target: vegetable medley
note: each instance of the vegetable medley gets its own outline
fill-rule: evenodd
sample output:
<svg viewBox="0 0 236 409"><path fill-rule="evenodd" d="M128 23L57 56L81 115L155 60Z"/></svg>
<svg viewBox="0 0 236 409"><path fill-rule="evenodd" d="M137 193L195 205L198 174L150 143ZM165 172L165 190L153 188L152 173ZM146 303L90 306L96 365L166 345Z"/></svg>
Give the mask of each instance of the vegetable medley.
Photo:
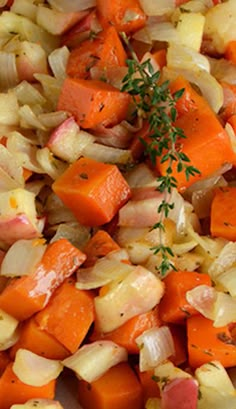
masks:
<svg viewBox="0 0 236 409"><path fill-rule="evenodd" d="M236 409L236 207L236 0L56 0L7 0L0 3L0 253L0 409L63 409L56 392L59 379L76 383L75 393L79 408L90 409Z"/></svg>

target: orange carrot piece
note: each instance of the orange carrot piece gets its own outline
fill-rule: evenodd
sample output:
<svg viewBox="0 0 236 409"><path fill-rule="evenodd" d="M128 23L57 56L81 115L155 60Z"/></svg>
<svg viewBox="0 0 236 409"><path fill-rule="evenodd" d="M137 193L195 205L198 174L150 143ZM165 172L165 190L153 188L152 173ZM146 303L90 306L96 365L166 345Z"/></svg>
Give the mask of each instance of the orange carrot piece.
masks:
<svg viewBox="0 0 236 409"><path fill-rule="evenodd" d="M151 398L160 398L160 390L158 385L156 381L155 382L153 378L154 376L154 370L150 370L142 372L140 372L138 368L135 368L140 382L142 386L143 392L143 401L144 405L145 405L148 399Z"/></svg>
<svg viewBox="0 0 236 409"><path fill-rule="evenodd" d="M67 64L66 71L69 76L80 78L90 78L90 69L95 66L104 70L104 71L108 68L116 66L125 66L127 57L126 53L116 30L114 27L110 27L98 33L95 38L84 41L77 47L71 51Z"/></svg>
<svg viewBox="0 0 236 409"><path fill-rule="evenodd" d="M236 113L232 115L227 119L227 121L232 127L236 135Z"/></svg>
<svg viewBox="0 0 236 409"><path fill-rule="evenodd" d="M93 128L100 124L107 126L115 125L123 120L127 117L127 113L131 99L130 95L121 91L105 82L96 80L87 80L67 77L63 83L59 97L57 109L60 110L65 110L75 117L78 124L83 128Z"/></svg>
<svg viewBox="0 0 236 409"><path fill-rule="evenodd" d="M176 121L175 125L183 130L186 137L179 140L181 151L187 155L191 164L200 171L200 175L196 175L192 176L187 180L184 172L178 172L176 163L173 166L172 176L176 178L178 187L180 191L185 189L196 181L204 179L222 167L226 163L234 163L236 154L233 151L231 142L229 136L219 121L216 115L204 99L191 88L187 81L179 78L171 88L171 90L180 86L187 90L177 103L177 109L179 116ZM162 163L159 158L157 162L157 167L161 174L165 174L167 167L167 162Z"/></svg>
<svg viewBox="0 0 236 409"><path fill-rule="evenodd" d="M155 327L159 327L161 324L161 320L160 320L157 307L154 308L154 309L146 313L141 314L132 318L118 328L108 333L103 334L95 330L91 337L93 341L101 339L110 340L127 349L128 353L133 354L139 354L139 349L135 340L142 332Z"/></svg>
<svg viewBox="0 0 236 409"><path fill-rule="evenodd" d="M228 326L220 327L217 328L213 326L213 322L199 314L188 319L187 320L188 355L189 359L189 363L191 367L195 368L213 360L218 360L225 368L236 366L236 352L235 341L233 339Z"/></svg>
<svg viewBox="0 0 236 409"><path fill-rule="evenodd" d="M164 322L173 323L183 323L185 319L190 316L198 313L195 308L188 303L186 299L186 292L190 290L199 285L211 285L211 280L209 275L201 273L184 271L173 271L168 274L163 280L165 287L165 292L159 304L159 309L160 317Z"/></svg>
<svg viewBox="0 0 236 409"><path fill-rule="evenodd" d="M223 187L215 190L215 193L213 198L211 207L210 224L210 229L212 236L217 237L222 237L234 241L236 240L236 220L235 207L236 191L236 187Z"/></svg>
<svg viewBox="0 0 236 409"><path fill-rule="evenodd" d="M8 364L9 364L11 360L9 356L8 352L4 351L0 351L0 378L1 376L5 370Z"/></svg>
<svg viewBox="0 0 236 409"><path fill-rule="evenodd" d="M144 27L147 18L145 14L141 8L138 0L113 0L112 2L108 0L97 0L96 6L97 6L98 17L103 27L107 27L111 25L115 27L118 32L124 32L128 33L136 31Z"/></svg>
<svg viewBox="0 0 236 409"><path fill-rule="evenodd" d="M227 44L226 49L224 55L225 58L234 64L236 64L236 40L232 40Z"/></svg>
<svg viewBox="0 0 236 409"><path fill-rule="evenodd" d="M120 247L105 230L98 230L91 238L83 249L83 251L86 255L87 257L84 266L87 267L93 266L99 258L103 257L110 253L110 252L115 251L120 249Z"/></svg>
<svg viewBox="0 0 236 409"><path fill-rule="evenodd" d="M45 331L52 336L69 351L73 353L78 349L88 332L88 331L94 320L94 310L93 297L90 292L77 289L73 283L66 281L56 290L48 304L44 309L35 315L35 319L41 330Z"/></svg>
<svg viewBox="0 0 236 409"><path fill-rule="evenodd" d="M9 314L21 321L28 318L45 307L55 289L68 277L72 275L75 270L83 263L86 257L82 252L75 247L66 239L60 239L55 242L48 245L41 261L32 274L17 279L13 279L0 295L0 307Z"/></svg>
<svg viewBox="0 0 236 409"><path fill-rule="evenodd" d="M165 49L162 49L155 51L152 55L154 59L159 66L160 70L161 69L165 66L166 66L167 62L167 50Z"/></svg>
<svg viewBox="0 0 236 409"><path fill-rule="evenodd" d="M13 363L9 363L0 379L0 409L10 409L11 405L16 404L22 404L31 399L37 398L54 399L55 395L55 390L56 382L54 379L47 384L39 387L33 386L28 385L20 381L13 371L12 367Z"/></svg>
<svg viewBox="0 0 236 409"><path fill-rule="evenodd" d="M10 350L10 357L14 360L16 352L20 348L26 349L31 351L38 355L42 356L49 359L57 359L62 360L69 356L70 352L61 344L53 337L48 333L40 328L36 322L34 316L24 322L20 330L20 336L18 340Z"/></svg>
<svg viewBox="0 0 236 409"><path fill-rule="evenodd" d="M69 207L81 224L91 226L98 226L107 223L114 217L117 212L131 196L131 191L127 183L116 165L102 163L91 159L82 157L75 162L53 183L52 188L67 207Z"/></svg>
<svg viewBox="0 0 236 409"><path fill-rule="evenodd" d="M135 373L131 368L128 363L125 362L117 365L108 370L102 377L90 384L84 381L79 381L78 394L79 402L84 409L139 409L143 409L143 398L142 387Z"/></svg>
<svg viewBox="0 0 236 409"><path fill-rule="evenodd" d="M31 170L24 168L23 169L23 176L25 181L26 181L32 176L33 172Z"/></svg>

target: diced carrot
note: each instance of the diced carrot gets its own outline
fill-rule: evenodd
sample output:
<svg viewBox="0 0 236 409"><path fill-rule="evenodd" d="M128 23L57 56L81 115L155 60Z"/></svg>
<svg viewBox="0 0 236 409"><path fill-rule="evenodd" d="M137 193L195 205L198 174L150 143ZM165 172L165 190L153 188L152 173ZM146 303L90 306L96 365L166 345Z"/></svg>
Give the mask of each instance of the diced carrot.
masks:
<svg viewBox="0 0 236 409"><path fill-rule="evenodd" d="M102 163L91 159L83 157L75 162L53 183L52 188L66 206L68 206L81 224L91 226L98 226L108 222L114 217L117 212L131 196L131 191L127 183L116 165Z"/></svg>
<svg viewBox="0 0 236 409"><path fill-rule="evenodd" d="M176 178L179 191L184 190L195 182L203 179L209 176L222 167L225 163L233 163L235 160L235 156L229 136L223 127L215 114L205 100L192 89L191 91L187 81L178 79L175 84L176 89L180 85L187 90L177 103L177 109L179 116L175 122L175 126L183 130L186 138L182 138L178 141L181 151L186 154L190 161L191 165L198 169L200 173L189 177L188 181L184 172L178 172L176 163L173 164L173 169L172 176ZM167 162L161 163L160 159L157 160L157 168L162 175L165 174L168 164Z"/></svg>
<svg viewBox="0 0 236 409"><path fill-rule="evenodd" d="M159 66L160 70L161 69L165 66L166 66L167 62L167 58L166 57L167 53L166 49L162 49L155 51L152 55L154 59Z"/></svg>
<svg viewBox="0 0 236 409"><path fill-rule="evenodd" d="M146 141L149 138L150 134L150 126L148 122L146 121L145 121L142 127L139 131L135 133L133 138L131 142L130 149L134 160L139 160L143 153L145 149L145 146L142 140Z"/></svg>
<svg viewBox="0 0 236 409"><path fill-rule="evenodd" d="M115 27L118 32L124 32L128 33L136 31L144 27L147 18L144 12L141 8L138 0L113 0L112 2L108 0L97 0L97 10L99 19L103 27L107 27L111 25Z"/></svg>
<svg viewBox="0 0 236 409"><path fill-rule="evenodd" d="M34 272L29 275L20 277L22 278L13 279L0 295L0 307L9 314L21 321L28 318L45 307L55 289L68 277L72 275L75 270L83 263L86 258L85 254L84 254L70 243L67 239L60 239L48 245L40 263L39 263Z"/></svg>
<svg viewBox="0 0 236 409"><path fill-rule="evenodd" d="M14 373L12 367L12 362L6 368L3 374L0 378L0 409L10 409L11 405L16 404L22 404L31 399L37 398L54 399L56 382L54 379L45 385L39 387L28 385L20 381L18 377Z"/></svg>
<svg viewBox="0 0 236 409"><path fill-rule="evenodd" d="M159 309L160 317L164 322L173 323L183 323L185 319L190 316L198 313L195 308L188 303L186 299L186 292L190 290L199 285L211 285L211 280L208 274L194 272L182 271L173 271L168 274L163 280L165 287L165 292L159 304Z"/></svg>
<svg viewBox="0 0 236 409"><path fill-rule="evenodd" d="M78 46L81 42L90 38L92 34L102 29L101 28L101 27L97 20L96 11L97 10L93 9L89 11L88 11L84 18L73 26L72 28L62 35L60 39L61 41L61 45L63 46L67 46L68 48L72 49Z"/></svg>
<svg viewBox="0 0 236 409"><path fill-rule="evenodd" d="M171 332L174 344L174 348L175 352L174 355L169 358L174 364L175 366L179 366L187 361L187 339L186 335L185 326L181 325L169 324L168 326Z"/></svg>
<svg viewBox="0 0 236 409"><path fill-rule="evenodd" d="M111 126L120 122L126 118L131 98L129 94L120 91L111 85L102 81L94 80L87 80L67 77L63 83L59 97L57 109L66 111L73 115L81 128L93 128L100 124L107 126Z"/></svg>
<svg viewBox="0 0 236 409"><path fill-rule="evenodd" d="M187 80L181 76L178 76L175 80L170 83L170 90L172 94L174 94L180 90L184 90L184 91L181 97L177 100L176 104L177 114L178 112L178 117L180 117L185 114L192 111L203 108L209 108L208 104L206 102L203 97L198 94Z"/></svg>
<svg viewBox="0 0 236 409"><path fill-rule="evenodd" d="M90 78L90 69L95 66L104 70L104 71L108 68L116 66L125 66L127 57L126 53L116 30L113 26L108 28L98 33L95 38L84 41L77 47L71 51L68 61L66 69L67 74L72 77L85 78Z"/></svg>
<svg viewBox="0 0 236 409"><path fill-rule="evenodd" d="M78 394L79 402L84 409L138 409L143 409L143 400L142 387L135 373L131 368L128 363L124 362L117 365L108 370L102 377L90 384L84 381L79 381Z"/></svg>
<svg viewBox="0 0 236 409"><path fill-rule="evenodd" d="M25 181L26 181L32 176L33 172L31 170L24 168L23 169L23 176Z"/></svg>
<svg viewBox="0 0 236 409"><path fill-rule="evenodd" d="M141 314L132 318L118 328L110 332L103 335L103 334L95 330L90 339L94 341L96 340L103 339L110 340L127 349L128 353L133 354L139 354L139 349L135 340L142 332L155 327L159 327L161 324L161 320L160 320L157 306L154 309L146 313Z"/></svg>
<svg viewBox="0 0 236 409"><path fill-rule="evenodd" d="M73 283L66 281L55 291L48 304L44 309L35 315L35 319L41 330L45 331L56 339L61 344L73 354L79 347L87 334L90 327L94 320L94 310L93 297L90 292L77 289Z"/></svg>
<svg viewBox="0 0 236 409"><path fill-rule="evenodd" d="M10 362L11 360L7 351L0 351L0 378L1 376L5 370L7 366Z"/></svg>
<svg viewBox="0 0 236 409"><path fill-rule="evenodd" d="M91 238L87 243L83 250L87 257L85 263L84 262L84 267L89 267L94 265L98 259L105 256L111 252L120 249L120 247L105 230L98 230Z"/></svg>
<svg viewBox="0 0 236 409"><path fill-rule="evenodd" d="M61 344L53 337L48 333L40 328L33 317L24 322L20 330L20 335L18 340L10 350L10 357L14 360L16 352L20 348L26 349L31 351L38 355L42 356L49 359L57 359L62 360L69 356L70 352Z"/></svg>
<svg viewBox="0 0 236 409"><path fill-rule="evenodd" d="M210 223L210 229L212 236L217 237L222 237L234 241L236 240L236 220L235 207L236 191L236 187L229 187L216 188L212 202L211 208Z"/></svg>
<svg viewBox="0 0 236 409"><path fill-rule="evenodd" d="M224 55L225 58L234 64L236 64L236 40L232 40L227 44Z"/></svg>
<svg viewBox="0 0 236 409"><path fill-rule="evenodd" d="M154 370L150 370L142 372L137 368L135 368L138 375L139 380L142 386L143 391L144 405L145 405L148 399L151 398L160 398L160 390L158 385L156 381L154 381Z"/></svg>
<svg viewBox="0 0 236 409"><path fill-rule="evenodd" d="M194 368L198 367L205 363L215 360L219 360L224 367L231 367L236 366L236 352L235 341L232 337L228 326L220 327L213 327L213 321L205 318L200 314L187 319L188 354L190 366Z"/></svg>

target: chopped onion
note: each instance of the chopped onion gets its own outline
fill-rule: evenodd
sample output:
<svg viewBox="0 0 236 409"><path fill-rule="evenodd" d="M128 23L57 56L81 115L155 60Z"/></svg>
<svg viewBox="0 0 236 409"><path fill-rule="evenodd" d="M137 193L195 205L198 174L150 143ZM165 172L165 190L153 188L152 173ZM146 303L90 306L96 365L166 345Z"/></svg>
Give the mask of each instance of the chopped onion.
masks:
<svg viewBox="0 0 236 409"><path fill-rule="evenodd" d="M214 327L222 327L231 323L236 323L236 299L232 297L228 294L218 291L217 294L216 300L214 306Z"/></svg>
<svg viewBox="0 0 236 409"><path fill-rule="evenodd" d="M55 234L50 241L51 243L60 239L61 238L65 238L71 242L74 246L80 249L81 248L87 243L91 236L89 228L81 225L77 222L68 222L66 223L62 223L56 226L56 232Z"/></svg>
<svg viewBox="0 0 236 409"><path fill-rule="evenodd" d="M20 380L22 382L28 385L39 387L45 385L51 381L57 378L63 369L63 365L57 360L48 359L38 355L26 349L20 348L16 353L16 354L12 369L15 374Z"/></svg>
<svg viewBox="0 0 236 409"><path fill-rule="evenodd" d="M198 243L199 247L203 249L205 253L214 259L218 257L219 254L225 246L226 240L220 238L216 239L207 236L201 235L196 232L190 224L187 229L187 231L190 237Z"/></svg>
<svg viewBox="0 0 236 409"><path fill-rule="evenodd" d="M216 279L216 282L220 284L232 297L236 297L236 267L234 266L223 273L219 274Z"/></svg>
<svg viewBox="0 0 236 409"><path fill-rule="evenodd" d="M48 0L48 3L54 8L60 11L65 12L76 12L84 10L88 10L87 9L95 6L96 4L96 0Z"/></svg>
<svg viewBox="0 0 236 409"><path fill-rule="evenodd" d="M98 325L102 332L109 332L117 328L134 316L148 311L158 304L164 292L164 287L163 283L159 278L149 271L141 266L138 266L122 280L115 282L104 296L98 296L94 298L95 309L98 321Z"/></svg>
<svg viewBox="0 0 236 409"><path fill-rule="evenodd" d="M171 22L158 22L152 21L148 24L142 29L136 32L133 36L134 39L141 41L145 43L150 43L153 41L178 42L176 43L180 43L179 35L176 29Z"/></svg>
<svg viewBox="0 0 236 409"><path fill-rule="evenodd" d="M98 288L111 282L114 280L122 279L126 277L129 273L133 271L135 267L118 260L110 259L104 257L98 260L93 267L85 268L78 268L77 275L76 288L83 289L93 289Z"/></svg>
<svg viewBox="0 0 236 409"><path fill-rule="evenodd" d="M76 222L75 216L73 214L69 209L69 208L65 207L61 200L60 200L58 196L53 193L51 193L47 198L45 209L47 216L48 223L51 225L59 224L65 222Z"/></svg>
<svg viewBox="0 0 236 409"><path fill-rule="evenodd" d="M39 105L43 106L46 102L46 100L43 96L38 90L38 89L27 81L23 80L14 88L14 92L16 95L18 102L23 105Z"/></svg>
<svg viewBox="0 0 236 409"><path fill-rule="evenodd" d="M15 94L12 90L11 90L6 93L0 93L0 123L6 125L19 125L19 107L16 95Z"/></svg>
<svg viewBox="0 0 236 409"><path fill-rule="evenodd" d="M141 372L147 371L153 369L168 358L176 353L175 352L174 343L170 329L166 326L162 326L160 327L155 327L145 331L138 337L135 340L140 349L139 358L139 368Z"/></svg>
<svg viewBox="0 0 236 409"><path fill-rule="evenodd" d="M28 401L24 404L15 404L11 406L11 409L36 409L34 408L43 409L63 409L63 408L59 401L50 399L38 398L34 399L26 400Z"/></svg>
<svg viewBox="0 0 236 409"><path fill-rule="evenodd" d="M205 285L199 285L197 286L191 290L187 291L186 296L187 301L191 305L198 311L207 318L212 319L214 319L214 304L216 300L217 296L217 291L212 287Z"/></svg>
<svg viewBox="0 0 236 409"><path fill-rule="evenodd" d="M127 361L128 355L126 349L109 340L99 340L101 341L96 341L90 344L87 344L81 347L76 353L62 361L63 364L74 371L79 379L82 379L90 383L100 378L107 370L121 362Z"/></svg>
<svg viewBox="0 0 236 409"><path fill-rule="evenodd" d="M55 128L58 126L68 118L68 116L67 112L63 111L57 111L55 112L49 112L43 113L38 115L38 119L43 126L47 128Z"/></svg>
<svg viewBox="0 0 236 409"><path fill-rule="evenodd" d="M160 398L156 398L152 397L154 398L148 398L145 404L145 409L161 409L161 400ZM14 409L16 408L11 408Z"/></svg>
<svg viewBox="0 0 236 409"><path fill-rule="evenodd" d="M232 266L236 263L236 243L234 242L229 242L224 245L224 246L220 252L218 252L217 257L213 263L211 265L209 269L209 275L214 279L212 280L217 279L218 275L226 271Z"/></svg>
<svg viewBox="0 0 236 409"><path fill-rule="evenodd" d="M117 164L117 163L121 164L125 164L129 162L132 162L132 155L130 150L126 149L121 149L103 145L96 143L92 143L94 144L88 144L83 150L83 155L92 159L102 162Z"/></svg>
<svg viewBox="0 0 236 409"><path fill-rule="evenodd" d="M18 187L23 187L24 185L23 170L21 166L16 161L14 156L4 145L0 144L0 167L2 171L2 175L5 172L15 183L17 188Z"/></svg>
<svg viewBox="0 0 236 409"><path fill-rule="evenodd" d="M16 342L15 337L16 332L19 322L13 317L1 309L0 310L0 350L5 350L7 345L7 348L10 342L12 345ZM15 342L11 343L13 339Z"/></svg>
<svg viewBox="0 0 236 409"><path fill-rule="evenodd" d="M202 365L196 369L195 374L197 380L200 386L204 386L218 391L222 390L225 393L235 395L235 389L231 380L226 370L219 360L213 360L209 362Z"/></svg>
<svg viewBox="0 0 236 409"><path fill-rule="evenodd" d="M48 58L49 64L55 77L59 80L62 81L65 79L66 75L66 67L70 52L66 46L63 46L63 47L56 49L49 54Z"/></svg>
<svg viewBox="0 0 236 409"><path fill-rule="evenodd" d="M203 55L199 52L189 47L185 46L181 44L171 43L167 50L167 64L168 68L175 70L176 69L181 69L194 71L203 70L209 73L210 71L210 65L208 59Z"/></svg>
<svg viewBox="0 0 236 409"><path fill-rule="evenodd" d="M22 128L34 128L44 130L46 130L45 126L42 124L33 110L29 105L24 105L19 108L20 124Z"/></svg>
<svg viewBox="0 0 236 409"><path fill-rule="evenodd" d="M145 186L148 187L155 187L156 189L157 183L157 179L155 175L149 167L144 163L139 163L141 164L136 165L132 170L128 172L126 176L125 176L128 183L131 188L131 189Z"/></svg>
<svg viewBox="0 0 236 409"><path fill-rule="evenodd" d="M211 74L219 81L224 81L231 84L236 84L236 65L231 62L230 61L223 58L218 59L210 57L208 57L208 62L209 60L211 70Z"/></svg>
<svg viewBox="0 0 236 409"><path fill-rule="evenodd" d="M50 75L44 74L39 74L41 73L37 74L34 74L35 79L40 82L43 88L44 94L46 98L48 103L51 103L52 107L51 106L51 110L56 110L57 105L59 96L61 91L61 81L54 77Z"/></svg>
<svg viewBox="0 0 236 409"><path fill-rule="evenodd" d="M36 154L36 158L38 162L41 166L44 172L45 173L49 175L53 180L57 179L66 169L67 168L67 164L55 158L47 147L40 149L37 150Z"/></svg>
<svg viewBox="0 0 236 409"><path fill-rule="evenodd" d="M16 58L14 53L9 53L2 51L0 51L0 66L5 68L4 69L0 71L0 89L4 91L9 89L15 86L19 81L16 65Z"/></svg>
<svg viewBox="0 0 236 409"><path fill-rule="evenodd" d="M20 335L20 327L18 326L11 336L4 341L6 342L0 343L0 351L6 351L8 350L14 345L18 342Z"/></svg>
<svg viewBox="0 0 236 409"><path fill-rule="evenodd" d="M160 0L156 2L152 0L140 0L140 4L144 12L147 16L157 16L166 14L172 12L175 8L176 4L175 0Z"/></svg>
<svg viewBox="0 0 236 409"><path fill-rule="evenodd" d="M32 2L28 0L14 0L14 1L11 7L11 12L21 15L28 18L34 22L36 21L37 5Z"/></svg>
<svg viewBox="0 0 236 409"><path fill-rule="evenodd" d="M10 248L7 252L1 265L1 275L8 276L12 277L17 276L29 275L40 261L45 251L46 247L44 240L39 239L25 240L22 239L15 242Z"/></svg>

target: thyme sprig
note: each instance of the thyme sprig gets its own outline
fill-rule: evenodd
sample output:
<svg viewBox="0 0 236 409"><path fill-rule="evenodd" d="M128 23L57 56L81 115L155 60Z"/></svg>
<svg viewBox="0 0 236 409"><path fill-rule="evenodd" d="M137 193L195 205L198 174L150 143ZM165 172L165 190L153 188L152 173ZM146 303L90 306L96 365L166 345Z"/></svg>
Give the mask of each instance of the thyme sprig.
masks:
<svg viewBox="0 0 236 409"><path fill-rule="evenodd" d="M183 94L184 88L172 94L169 87L169 81L161 82L161 73L154 70L150 60L140 63L131 49L132 58L127 60L128 70L127 75L124 77L122 91L127 92L131 95L135 106L135 114L148 122L150 134L149 141L141 140L145 148L145 152L150 158L153 165L159 160L161 164L166 163L166 167L165 174L157 178L157 190L163 193L163 199L157 210L159 214L159 221L151 228L159 230L159 245L152 247L154 254L160 254L162 260L159 266L156 267L163 277L171 269L175 269L174 265L171 260L174 255L172 249L164 244L163 239L163 234L165 230L164 220L168 217L170 211L174 208L174 204L171 200L171 196L173 189L177 187L177 181L173 174L173 165L175 162L177 172L184 172L187 181L192 176L200 173L198 169L191 165L190 160L186 154L181 151L181 145L180 140L186 137L183 130L175 125L177 114L176 103ZM126 45L130 46L125 37Z"/></svg>

